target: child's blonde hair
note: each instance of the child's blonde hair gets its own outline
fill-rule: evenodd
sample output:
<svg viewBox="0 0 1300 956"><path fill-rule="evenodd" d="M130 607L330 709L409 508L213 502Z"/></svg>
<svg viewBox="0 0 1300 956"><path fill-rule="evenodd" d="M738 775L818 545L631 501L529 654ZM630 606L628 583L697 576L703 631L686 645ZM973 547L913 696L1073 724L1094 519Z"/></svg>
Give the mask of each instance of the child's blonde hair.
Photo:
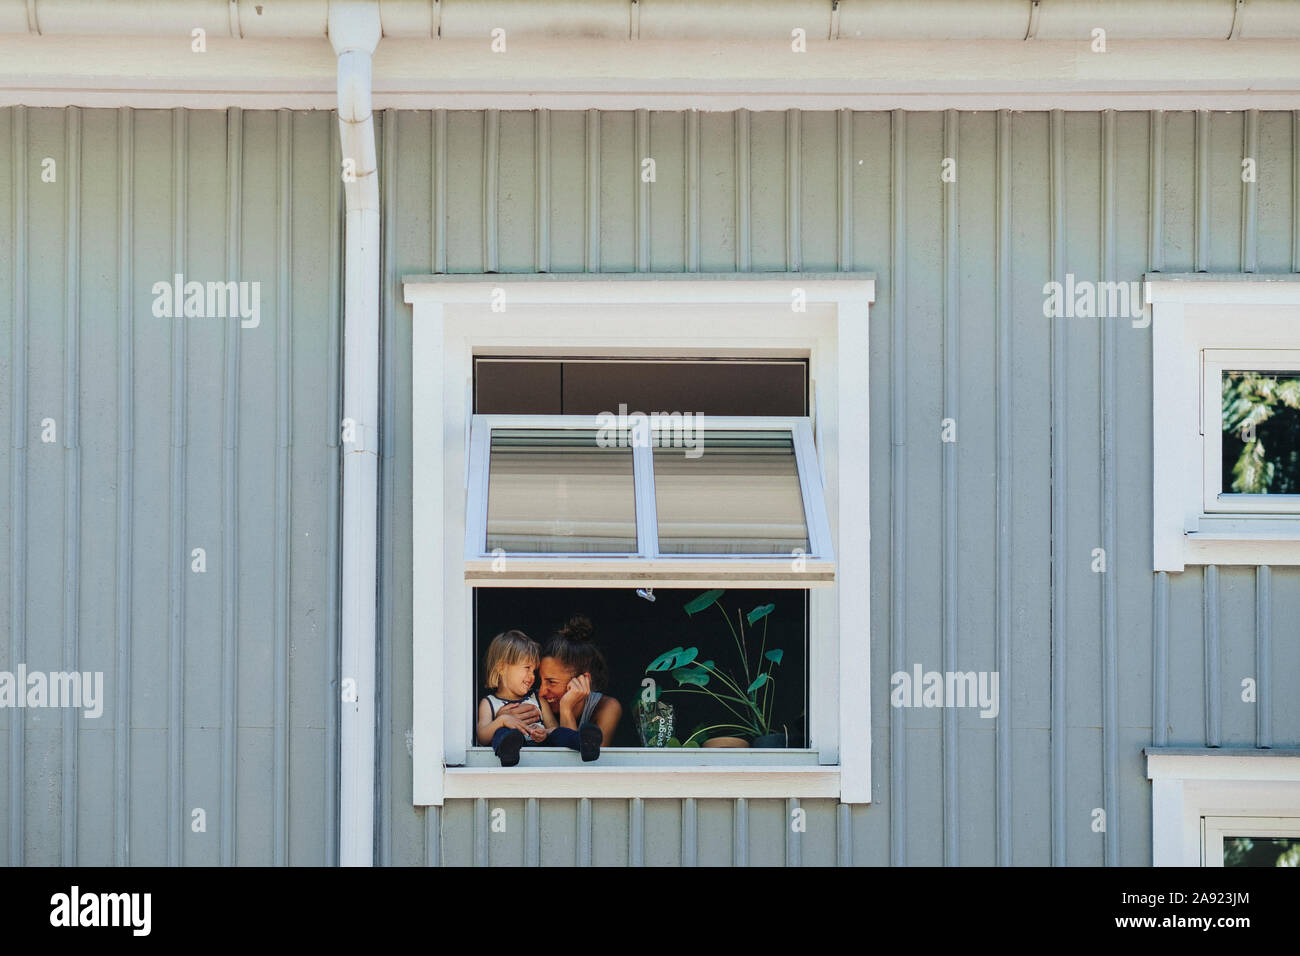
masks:
<svg viewBox="0 0 1300 956"><path fill-rule="evenodd" d="M521 663L531 663L535 666L540 662L540 647L538 643L519 630L513 629L494 636L488 648L485 665L487 688L496 689L500 686L502 668Z"/></svg>

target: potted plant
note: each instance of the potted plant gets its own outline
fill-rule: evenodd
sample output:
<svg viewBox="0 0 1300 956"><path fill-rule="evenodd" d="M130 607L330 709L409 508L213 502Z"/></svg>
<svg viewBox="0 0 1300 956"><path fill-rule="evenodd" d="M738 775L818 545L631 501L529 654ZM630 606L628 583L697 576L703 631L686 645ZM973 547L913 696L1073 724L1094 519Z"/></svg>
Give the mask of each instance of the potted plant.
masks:
<svg viewBox="0 0 1300 956"><path fill-rule="evenodd" d="M673 735L675 719L673 704L655 699L646 700L642 698L637 700L633 710L638 734L642 746L662 748L672 746L676 739Z"/></svg>
<svg viewBox="0 0 1300 956"><path fill-rule="evenodd" d="M667 672L676 680L678 687L656 691L656 701L660 693L702 694L711 698L727 712L723 721L696 727L683 746L697 745L702 739L704 746L738 746L779 747L787 745L787 737L772 719L777 680L773 672L783 659L783 649L767 647L767 618L776 607L772 603L757 606L744 615L737 608L735 625L719 601L725 590L715 589L700 594L683 607L689 617L715 605L725 621L739 653L742 670L740 675L727 674L711 660L700 660L697 647L675 647L659 655L646 667L646 673ZM757 659L751 660L745 626L752 628L760 621L764 622Z"/></svg>

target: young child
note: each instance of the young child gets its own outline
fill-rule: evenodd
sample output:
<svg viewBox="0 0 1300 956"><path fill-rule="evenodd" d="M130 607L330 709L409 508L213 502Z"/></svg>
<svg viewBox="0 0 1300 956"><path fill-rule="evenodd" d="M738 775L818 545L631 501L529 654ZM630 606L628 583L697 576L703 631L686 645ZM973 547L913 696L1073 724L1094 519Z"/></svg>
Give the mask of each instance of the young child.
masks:
<svg viewBox="0 0 1300 956"><path fill-rule="evenodd" d="M535 681L534 672L540 661L540 646L519 630L510 630L497 635L489 645L485 665L487 686L494 690L479 702L476 734L479 744L490 744L504 767L518 765L520 748L526 744L542 744L558 722L549 708L532 688ZM536 707L541 717L528 724L511 713L499 713L504 706L517 703Z"/></svg>

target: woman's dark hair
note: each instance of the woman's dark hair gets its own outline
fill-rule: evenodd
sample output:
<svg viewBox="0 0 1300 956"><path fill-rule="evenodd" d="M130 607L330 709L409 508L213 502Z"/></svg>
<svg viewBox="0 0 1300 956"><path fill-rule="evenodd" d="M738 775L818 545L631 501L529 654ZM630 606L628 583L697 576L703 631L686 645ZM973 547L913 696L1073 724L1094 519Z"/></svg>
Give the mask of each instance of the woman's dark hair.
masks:
<svg viewBox="0 0 1300 956"><path fill-rule="evenodd" d="M603 690L608 680L608 668L602 653L593 642L594 628L591 621L584 615L573 615L568 622L553 633L542 650L542 657L554 657L564 668L573 670L575 674L590 673L592 690Z"/></svg>

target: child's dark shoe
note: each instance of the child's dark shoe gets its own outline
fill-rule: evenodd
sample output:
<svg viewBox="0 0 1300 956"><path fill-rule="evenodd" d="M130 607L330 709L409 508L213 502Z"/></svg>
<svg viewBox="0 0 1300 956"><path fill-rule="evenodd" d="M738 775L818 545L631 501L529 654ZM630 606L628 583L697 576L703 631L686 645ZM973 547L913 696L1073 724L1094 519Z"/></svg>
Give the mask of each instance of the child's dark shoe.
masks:
<svg viewBox="0 0 1300 956"><path fill-rule="evenodd" d="M590 723L584 723L579 729L581 759L586 762L594 761L599 757L601 743L603 739L603 733L597 725Z"/></svg>
<svg viewBox="0 0 1300 956"><path fill-rule="evenodd" d="M497 754L503 767L509 767L517 765L520 759L520 751L525 741L524 735L520 731L512 729L502 739L497 749Z"/></svg>

